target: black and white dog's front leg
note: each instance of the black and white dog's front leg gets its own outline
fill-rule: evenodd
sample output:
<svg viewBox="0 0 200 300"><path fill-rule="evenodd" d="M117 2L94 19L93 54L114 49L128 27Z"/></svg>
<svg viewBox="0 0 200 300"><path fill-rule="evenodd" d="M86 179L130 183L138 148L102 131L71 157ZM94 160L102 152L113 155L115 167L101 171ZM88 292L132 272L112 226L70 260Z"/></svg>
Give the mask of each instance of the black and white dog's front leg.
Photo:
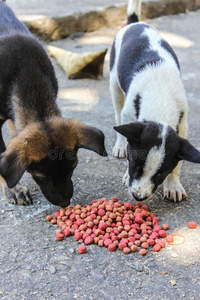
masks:
<svg viewBox="0 0 200 300"><path fill-rule="evenodd" d="M179 180L180 174L180 170L182 162L179 162L175 169L174 168L173 172L168 175L163 184L164 195L165 197L166 198L175 202L180 201L187 197L185 190L180 182L180 178Z"/></svg>
<svg viewBox="0 0 200 300"><path fill-rule="evenodd" d="M165 198L166 198L175 202L177 201L181 201L181 200L186 198L188 196L187 195L180 181L180 171L182 163L182 161L180 161L176 167L167 177L164 181L163 184L163 190ZM187 113L185 113L180 121L179 125L178 126L178 132L180 137L185 138L187 137L188 126L187 123Z"/></svg>
<svg viewBox="0 0 200 300"><path fill-rule="evenodd" d="M115 112L115 118L116 124L117 126L123 124L122 119L122 114L124 103L124 95L119 86L116 78L112 78L112 74L111 73L110 84L110 89L113 105ZM114 147L113 148L112 155L115 157L124 158L126 155L126 138L119 133L117 131L117 139Z"/></svg>

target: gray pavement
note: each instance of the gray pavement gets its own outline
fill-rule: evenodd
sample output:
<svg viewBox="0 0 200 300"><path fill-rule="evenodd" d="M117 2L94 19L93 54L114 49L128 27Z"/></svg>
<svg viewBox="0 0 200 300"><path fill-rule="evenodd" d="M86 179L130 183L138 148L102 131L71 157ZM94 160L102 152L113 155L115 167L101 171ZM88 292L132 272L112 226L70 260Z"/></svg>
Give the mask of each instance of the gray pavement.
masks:
<svg viewBox="0 0 200 300"><path fill-rule="evenodd" d="M33 205L28 207L19 207L8 204L0 190L0 299L23 299L27 300L44 299L69 300L78 299L82 300L97 299L109 300L138 299L158 300L163 299L169 300L182 299L199 300L200 290L200 200L200 165L184 162L182 167L181 180L188 194L188 199L179 203L173 203L163 199L161 187L151 200L143 202L149 206L149 210L158 216L161 224L168 223L170 227L170 232L184 235L186 239L185 244L178 246L168 246L158 253L151 251L143 258L137 252L126 255L119 251L112 253L95 245L88 246L88 254L82 255L77 253L78 245L72 236L58 243L55 238L56 227L45 222L46 215L56 212L56 207L50 204L42 195L39 189L27 173L23 176L22 183L28 186L33 197ZM79 163L73 175L74 187L74 193L72 204L86 204L93 200L104 196L108 198L115 196L122 201L131 201L127 189L121 184L123 175L126 169L126 162L112 157L111 152L116 136L113 127L115 125L114 114L109 91L109 52L105 59L104 76L102 80L68 80L65 74L56 61L52 59L59 84L59 93L58 102L64 117L73 117L87 124L99 127L106 135L106 147L109 154L107 158L100 157L96 154L83 149L79 151ZM200 92L200 41L199 37L200 19L200 10L186 14L160 17L152 20L147 20L149 24L155 27L172 45L179 58L190 111L188 119L189 125L189 139L195 146L200 148L200 102L199 98ZM120 27L105 27L98 31L82 34L76 34L68 38L48 43L78 53L99 50L106 47L110 48L115 35ZM193 231L186 226L189 220L197 223L197 228ZM7 127L4 125L4 137L8 139Z"/></svg>

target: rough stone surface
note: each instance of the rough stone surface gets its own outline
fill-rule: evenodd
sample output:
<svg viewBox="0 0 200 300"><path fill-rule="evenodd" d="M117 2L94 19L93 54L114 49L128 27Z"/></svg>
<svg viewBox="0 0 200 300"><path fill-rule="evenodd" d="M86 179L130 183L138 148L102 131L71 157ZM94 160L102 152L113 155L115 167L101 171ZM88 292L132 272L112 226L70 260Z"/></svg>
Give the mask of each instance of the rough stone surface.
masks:
<svg viewBox="0 0 200 300"><path fill-rule="evenodd" d="M45 40L58 40L66 37L75 32L89 32L94 31L106 26L119 26L123 20L126 19L127 1L118 0L114 2L114 6L112 0L95 0L95 6L91 5L91 1L87 0L84 0L84 4L80 1L68 0L66 5L66 0L58 0L55 5L55 0L48 0L48 4L46 1L33 0L29 1L23 0L15 1L17 0L7 0L8 3L19 17L27 25L28 29ZM142 12L141 19L150 19L164 15L181 13L198 9L200 7L199 0L142 0Z"/></svg>
<svg viewBox="0 0 200 300"><path fill-rule="evenodd" d="M149 201L144 201L149 207L150 211L158 216L161 224L166 223L170 225L169 232L183 234L186 238L186 242L180 246L168 246L157 253L149 250L145 257L141 257L138 252L125 255L120 251L108 252L105 247L101 248L96 245L90 245L86 254L82 255L78 253L78 244L72 236L61 242L56 241L56 226L46 222L46 215L54 213L57 208L49 203L42 195L39 189L27 173L23 176L22 183L28 186L33 197L33 206L19 207L8 204L0 190L0 299L46 300L57 299L61 300L86 299L102 300L132 299L165 300L185 299L198 300L200 292L200 223L199 219L200 207L200 165L184 162L182 167L181 180L188 194L188 199L179 203L173 203L164 199L161 187ZM86 150L79 150L79 163L73 175L74 187L74 195L71 203L84 205L97 198L118 196L121 201L132 201L127 190L122 184L122 177L126 169L126 161L122 159L115 159L110 155L117 135L112 128L115 124L114 114L109 91L108 54L105 63L104 76L102 80L68 80L65 74L53 59L59 85L59 97L58 102L64 117L73 117L87 124L99 127L105 134L108 157L104 158ZM147 22L158 29L174 48L179 58L190 111L188 119L189 123L189 139L196 147L200 148L200 122L199 118L200 108L200 72L200 41L199 37L200 19L200 11L183 14L161 17ZM103 28L99 31L83 34L75 34L70 38L52 42L51 44L80 53L99 50L106 47L110 48L115 35L119 28ZM197 222L197 228L192 230L186 224L190 221ZM8 141L9 136L7 126L4 126L4 135ZM134 266L139 266L144 269L140 273Z"/></svg>

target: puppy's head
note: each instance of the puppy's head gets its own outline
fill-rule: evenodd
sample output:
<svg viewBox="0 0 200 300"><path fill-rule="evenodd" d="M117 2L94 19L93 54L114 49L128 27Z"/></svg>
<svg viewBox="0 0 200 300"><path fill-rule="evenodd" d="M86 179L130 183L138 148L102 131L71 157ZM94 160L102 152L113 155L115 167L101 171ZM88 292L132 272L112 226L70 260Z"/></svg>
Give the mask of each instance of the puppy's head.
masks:
<svg viewBox="0 0 200 300"><path fill-rule="evenodd" d="M127 138L128 143L127 148L127 156L129 172L129 193L137 200L144 200L150 198L157 188L173 170L180 160L186 160L191 162L200 163L200 152L193 147L187 140L182 138L169 126L152 122L136 122L114 127L115 130Z"/></svg>
<svg viewBox="0 0 200 300"><path fill-rule="evenodd" d="M77 154L79 148L85 148L93 151L103 156L107 156L104 144L104 136L101 131L93 127L87 126L73 119L54 118L44 123L35 123L28 126L16 137L11 140L9 146L5 152L0 155L0 173L6 181L9 188L14 187L18 182L23 174L26 170L31 174L33 178L40 187L44 195L51 203L64 207L70 204L70 200L73 194L73 186L71 178L74 169L78 163Z"/></svg>

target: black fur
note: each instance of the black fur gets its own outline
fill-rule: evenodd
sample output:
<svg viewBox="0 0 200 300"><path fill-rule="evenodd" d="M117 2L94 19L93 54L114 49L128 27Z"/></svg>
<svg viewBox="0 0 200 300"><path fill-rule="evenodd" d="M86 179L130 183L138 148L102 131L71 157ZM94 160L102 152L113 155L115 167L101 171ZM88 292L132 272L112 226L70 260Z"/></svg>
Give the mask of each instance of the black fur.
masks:
<svg viewBox="0 0 200 300"><path fill-rule="evenodd" d="M30 109L32 112L31 118L37 121L39 120L43 121L46 115L51 111L52 115L61 115L55 103L58 87L54 71L51 63L44 49L40 43L25 27L15 16L13 13L4 3L0 2L0 71L0 112L4 119L10 119L14 122L15 121L13 113L12 93L21 102L16 104L18 104L24 112L24 116L28 115L27 124L29 121Z"/></svg>
<svg viewBox="0 0 200 300"><path fill-rule="evenodd" d="M73 151L66 151L55 148L55 153L50 152L49 156L44 159L38 163L32 163L28 166L27 171L31 173L33 178L40 187L45 197L53 204L58 205L58 202L61 207L65 207L70 204L70 200L73 194L73 184L71 178L74 170L78 162L77 153L78 148Z"/></svg>
<svg viewBox="0 0 200 300"><path fill-rule="evenodd" d="M138 17L134 12L132 15L128 16L127 20L127 24L129 24L134 23L139 21Z"/></svg>
<svg viewBox="0 0 200 300"><path fill-rule="evenodd" d="M182 119L184 115L184 112L181 112L179 116L179 122L176 129L177 134L179 134L179 124L180 124Z"/></svg>
<svg viewBox="0 0 200 300"><path fill-rule="evenodd" d="M140 111L140 107L141 103L140 105L141 96L138 94L134 100L134 105L136 113L136 118L138 119Z"/></svg>

